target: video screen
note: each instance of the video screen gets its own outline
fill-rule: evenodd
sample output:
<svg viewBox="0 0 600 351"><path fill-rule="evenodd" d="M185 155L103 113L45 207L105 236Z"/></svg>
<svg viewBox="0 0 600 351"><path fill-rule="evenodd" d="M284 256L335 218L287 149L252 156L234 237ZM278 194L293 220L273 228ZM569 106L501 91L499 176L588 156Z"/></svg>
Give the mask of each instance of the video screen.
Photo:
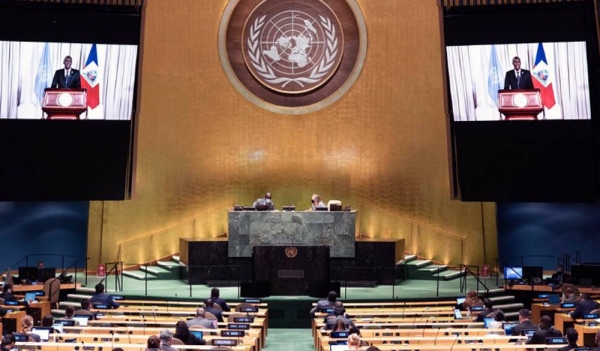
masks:
<svg viewBox="0 0 600 351"><path fill-rule="evenodd" d="M36 42L0 41L0 102L0 119L39 119L47 117L42 111L44 93L47 88L66 89L85 89L87 93L87 111L80 114L79 119L106 120L130 120L132 116L138 45L125 45L82 43Z"/></svg>
<svg viewBox="0 0 600 351"><path fill-rule="evenodd" d="M0 160L5 171L0 174L0 201L65 201L120 200L130 198L132 192L134 163L133 144L138 108L141 34L144 1L124 1L75 3L71 1L0 1Z"/></svg>
<svg viewBox="0 0 600 351"><path fill-rule="evenodd" d="M511 118L500 112L501 104L498 94L498 90L528 90L539 89L543 111L535 114L533 120L591 120L587 51L585 42L542 42L538 43L446 46L449 85L452 104L453 121L507 121Z"/></svg>
<svg viewBox="0 0 600 351"><path fill-rule="evenodd" d="M443 6L443 31L448 123L451 168L452 197L464 201L523 202L596 202L600 197L600 124L594 122L600 109L598 72L600 68L594 4L591 0L573 2L533 4L524 3L510 4Z"/></svg>

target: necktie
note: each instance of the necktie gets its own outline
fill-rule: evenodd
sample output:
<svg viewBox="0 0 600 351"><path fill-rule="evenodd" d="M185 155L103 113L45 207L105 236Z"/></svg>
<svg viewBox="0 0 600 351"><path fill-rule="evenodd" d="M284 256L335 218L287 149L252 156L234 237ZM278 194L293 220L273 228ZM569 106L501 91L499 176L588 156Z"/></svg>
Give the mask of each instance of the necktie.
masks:
<svg viewBox="0 0 600 351"><path fill-rule="evenodd" d="M519 70L517 73L517 88L520 89L520 78L521 74Z"/></svg>
<svg viewBox="0 0 600 351"><path fill-rule="evenodd" d="M69 72L70 71L66 71L65 80L65 85L68 86Z"/></svg>

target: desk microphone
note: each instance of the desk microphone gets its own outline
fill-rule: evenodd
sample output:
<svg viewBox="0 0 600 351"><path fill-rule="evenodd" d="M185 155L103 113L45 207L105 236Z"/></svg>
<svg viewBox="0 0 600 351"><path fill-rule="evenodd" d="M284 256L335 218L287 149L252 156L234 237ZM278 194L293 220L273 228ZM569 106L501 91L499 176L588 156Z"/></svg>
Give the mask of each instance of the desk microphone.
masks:
<svg viewBox="0 0 600 351"><path fill-rule="evenodd" d="M157 327L156 312L156 306L154 306L153 316L154 318L155 327Z"/></svg>
<svg viewBox="0 0 600 351"><path fill-rule="evenodd" d="M111 330L109 333L110 333L112 337L111 340L111 349L114 349L114 331Z"/></svg>
<svg viewBox="0 0 600 351"><path fill-rule="evenodd" d="M455 338L452 344L450 349L448 350L451 351L452 351L453 347L458 339L458 335L455 335Z"/></svg>
<svg viewBox="0 0 600 351"><path fill-rule="evenodd" d="M132 333L129 326L127 326L127 330L126 328L127 332L129 341L129 344L131 344L131 333ZM144 326L144 336L145 334L145 324Z"/></svg>
<svg viewBox="0 0 600 351"><path fill-rule="evenodd" d="M167 299L166 302L167 314L169 314L169 302Z"/></svg>
<svg viewBox="0 0 600 351"><path fill-rule="evenodd" d="M434 345L438 345L435 343L437 342L437 338L440 332L441 328L438 328L438 330L435 336L434 341Z"/></svg>
<svg viewBox="0 0 600 351"><path fill-rule="evenodd" d="M422 336L423 338L426 330L427 323L429 322L429 319L426 319L426 321L424 325L423 326L423 331Z"/></svg>

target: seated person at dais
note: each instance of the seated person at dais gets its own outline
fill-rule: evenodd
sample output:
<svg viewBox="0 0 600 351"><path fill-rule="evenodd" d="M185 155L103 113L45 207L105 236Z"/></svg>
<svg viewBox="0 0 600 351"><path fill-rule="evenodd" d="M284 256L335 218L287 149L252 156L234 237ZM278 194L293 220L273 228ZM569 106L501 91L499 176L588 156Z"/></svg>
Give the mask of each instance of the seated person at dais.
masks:
<svg viewBox="0 0 600 351"><path fill-rule="evenodd" d="M312 211L316 211L317 208L327 208L327 207L321 199L319 195L317 194L313 194L311 198L311 209Z"/></svg>
<svg viewBox="0 0 600 351"><path fill-rule="evenodd" d="M564 272L564 268L562 265L558 265L556 273L553 273L551 277L552 280L557 283L564 283L569 281L570 280L570 276L569 274Z"/></svg>
<svg viewBox="0 0 600 351"><path fill-rule="evenodd" d="M267 192L263 198L259 198L253 203L253 207L256 208L259 206L267 206L267 207L269 211L273 211L275 208L273 201L271 199L271 193Z"/></svg>

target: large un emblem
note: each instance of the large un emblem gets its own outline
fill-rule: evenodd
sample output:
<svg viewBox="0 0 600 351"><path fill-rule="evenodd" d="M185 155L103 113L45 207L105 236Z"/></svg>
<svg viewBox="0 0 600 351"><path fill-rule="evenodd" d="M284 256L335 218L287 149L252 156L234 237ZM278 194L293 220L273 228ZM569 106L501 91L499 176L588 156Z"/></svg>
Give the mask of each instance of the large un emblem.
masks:
<svg viewBox="0 0 600 351"><path fill-rule="evenodd" d="M283 2L271 7L268 2L257 6L245 25L243 35L243 55L245 64L255 78L269 88L279 92L291 94L304 93L317 88L329 80L337 69L342 59L344 42L340 23L334 12L325 3L317 2L296 2L292 5Z"/></svg>
<svg viewBox="0 0 600 351"><path fill-rule="evenodd" d="M225 72L232 83L242 95L260 107L279 113L298 114L316 111L325 107L341 98L357 80L365 60L367 35L363 17L356 0L230 0L223 15L219 31L219 53Z"/></svg>

